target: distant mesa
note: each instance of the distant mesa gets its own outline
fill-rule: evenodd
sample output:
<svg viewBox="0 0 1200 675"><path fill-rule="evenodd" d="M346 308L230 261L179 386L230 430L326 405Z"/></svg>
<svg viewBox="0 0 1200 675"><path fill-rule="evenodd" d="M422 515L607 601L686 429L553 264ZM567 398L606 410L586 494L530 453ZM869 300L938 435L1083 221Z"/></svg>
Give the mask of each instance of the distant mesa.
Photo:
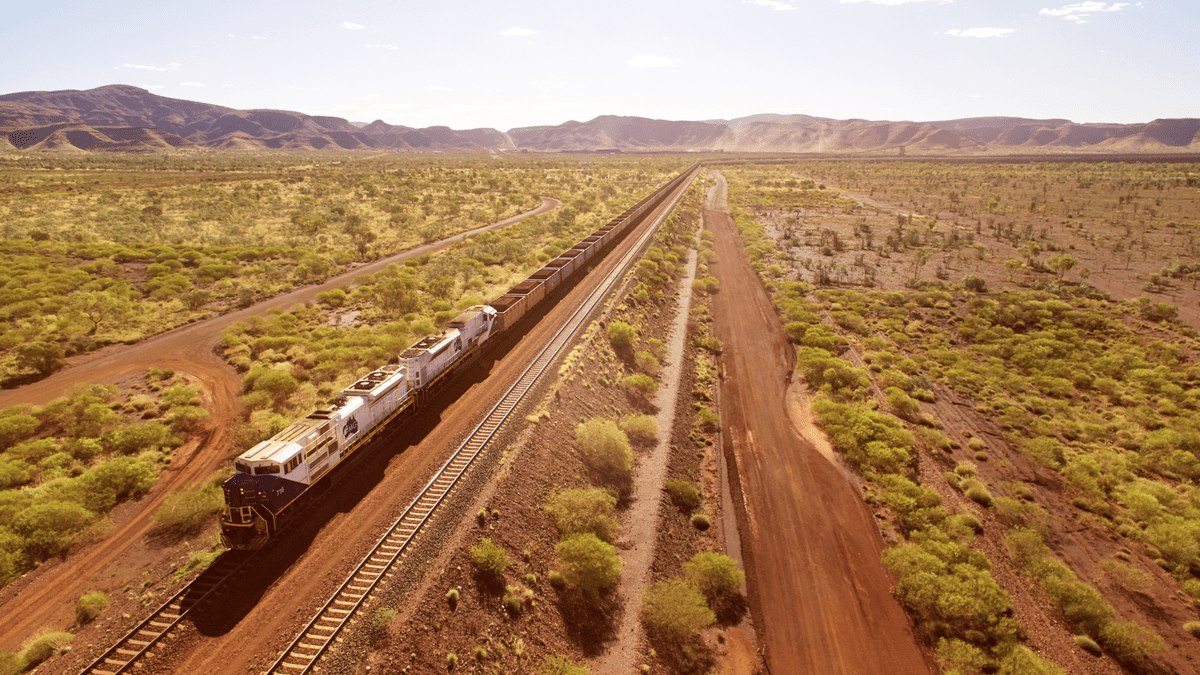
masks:
<svg viewBox="0 0 1200 675"><path fill-rule="evenodd" d="M799 114L761 114L726 120L676 121L606 115L584 122L568 121L558 125L514 128L504 132L489 128L456 130L443 126L414 128L376 120L370 123L282 110L239 110L200 102L164 97L131 85L110 85L88 90L33 91L0 95L0 152L112 152L135 153L216 149L245 150L351 150L404 152L692 152L697 151L893 155L1063 154L1200 153L1200 119L1160 119L1142 124L1078 124L1065 119L1032 119L1013 117L985 117L924 122L901 121L839 120Z"/></svg>

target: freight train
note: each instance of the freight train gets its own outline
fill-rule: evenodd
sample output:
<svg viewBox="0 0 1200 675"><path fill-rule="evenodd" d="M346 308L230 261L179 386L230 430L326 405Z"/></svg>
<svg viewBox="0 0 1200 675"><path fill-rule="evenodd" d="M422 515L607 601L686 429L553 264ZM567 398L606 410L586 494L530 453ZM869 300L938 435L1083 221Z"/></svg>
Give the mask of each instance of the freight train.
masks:
<svg viewBox="0 0 1200 675"><path fill-rule="evenodd" d="M265 547L302 509L309 494L328 487L330 471L362 448L393 419L415 412L432 391L477 357L499 333L513 330L520 319L553 294L557 288L574 277L592 260L672 193L675 187L694 176L699 166L693 166L538 270L489 305L473 306L451 321L437 334L421 339L400 353L395 362L373 371L340 392L331 406L317 410L241 454L234 462L235 474L223 483L225 506L221 515L221 541L226 547L236 550L256 550Z"/></svg>

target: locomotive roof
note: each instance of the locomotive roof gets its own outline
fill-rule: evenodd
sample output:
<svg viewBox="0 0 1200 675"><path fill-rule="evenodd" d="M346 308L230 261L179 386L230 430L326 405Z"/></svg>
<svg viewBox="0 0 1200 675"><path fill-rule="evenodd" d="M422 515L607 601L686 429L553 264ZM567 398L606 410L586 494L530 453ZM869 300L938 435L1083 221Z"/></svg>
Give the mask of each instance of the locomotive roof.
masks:
<svg viewBox="0 0 1200 675"><path fill-rule="evenodd" d="M404 366L396 364L389 364L371 372L343 390L343 394L348 395L367 396L373 400L386 393L405 379L406 373Z"/></svg>

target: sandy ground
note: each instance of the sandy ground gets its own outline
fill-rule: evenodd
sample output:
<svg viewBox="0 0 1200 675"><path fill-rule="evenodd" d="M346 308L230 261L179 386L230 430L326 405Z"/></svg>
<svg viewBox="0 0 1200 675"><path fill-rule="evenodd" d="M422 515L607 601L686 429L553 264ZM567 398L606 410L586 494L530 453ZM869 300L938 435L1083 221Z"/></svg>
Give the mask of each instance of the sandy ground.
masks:
<svg viewBox="0 0 1200 675"><path fill-rule="evenodd" d="M913 637L908 619L891 594L892 580L880 561L883 543L869 510L836 466L797 433L788 413L787 391L792 370L791 351L765 290L748 264L726 205L724 179L717 175L717 186L711 191L704 216L707 227L715 233L718 259L710 267L722 286L713 303L718 336L723 342L722 422L727 454L732 457L740 482L744 514L742 532L752 610L772 675L795 673L931 673Z"/></svg>

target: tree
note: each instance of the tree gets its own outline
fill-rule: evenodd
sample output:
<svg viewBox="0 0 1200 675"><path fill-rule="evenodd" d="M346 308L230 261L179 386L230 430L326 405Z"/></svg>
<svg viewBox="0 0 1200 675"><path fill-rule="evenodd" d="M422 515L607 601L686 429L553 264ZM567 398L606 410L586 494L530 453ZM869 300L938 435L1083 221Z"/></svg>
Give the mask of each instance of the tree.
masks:
<svg viewBox="0 0 1200 675"><path fill-rule="evenodd" d="M132 303L126 298L109 291L88 291L74 293L69 296L65 312L71 318L85 324L88 328L87 335L95 335L103 325L109 322L116 323L132 312Z"/></svg>
<svg viewBox="0 0 1200 675"><path fill-rule="evenodd" d="M716 619L714 612L710 609L701 591L695 586L681 579L671 579L655 583L642 597L641 616L648 628L678 642L683 642L689 639L700 630L714 623Z"/></svg>
<svg viewBox="0 0 1200 675"><path fill-rule="evenodd" d="M16 362L22 367L31 369L42 375L46 375L66 365L65 352L60 346L54 343L42 341L37 341L16 346Z"/></svg>
<svg viewBox="0 0 1200 675"><path fill-rule="evenodd" d="M1046 264L1052 269L1059 273L1059 280L1063 279L1066 273L1072 269L1078 264L1078 260L1071 256L1059 254L1049 257Z"/></svg>
<svg viewBox="0 0 1200 675"><path fill-rule="evenodd" d="M632 449L627 436L611 419L595 418L576 426L576 443L585 461L600 472L614 476L627 476L632 469Z"/></svg>
<svg viewBox="0 0 1200 675"><path fill-rule="evenodd" d="M553 520L561 536L566 537L582 533L591 533L603 541L610 543L618 536L619 524L613 514L617 500L613 494L601 488L561 489L553 493L544 508Z"/></svg>
<svg viewBox="0 0 1200 675"><path fill-rule="evenodd" d="M421 307L420 297L415 289L415 282L410 278L398 275L387 275L375 284L374 293L379 305L386 311L395 316L400 316L419 311Z"/></svg>
<svg viewBox="0 0 1200 675"><path fill-rule="evenodd" d="M567 583L589 593L593 593L603 588L611 588L618 583L623 567L623 561L613 545L604 542L591 533L575 534L556 545L558 562Z"/></svg>
<svg viewBox="0 0 1200 675"><path fill-rule="evenodd" d="M363 258L369 245L377 240L377 235L370 226L360 214L352 213L347 215L343 230L351 239L355 245L360 258Z"/></svg>

